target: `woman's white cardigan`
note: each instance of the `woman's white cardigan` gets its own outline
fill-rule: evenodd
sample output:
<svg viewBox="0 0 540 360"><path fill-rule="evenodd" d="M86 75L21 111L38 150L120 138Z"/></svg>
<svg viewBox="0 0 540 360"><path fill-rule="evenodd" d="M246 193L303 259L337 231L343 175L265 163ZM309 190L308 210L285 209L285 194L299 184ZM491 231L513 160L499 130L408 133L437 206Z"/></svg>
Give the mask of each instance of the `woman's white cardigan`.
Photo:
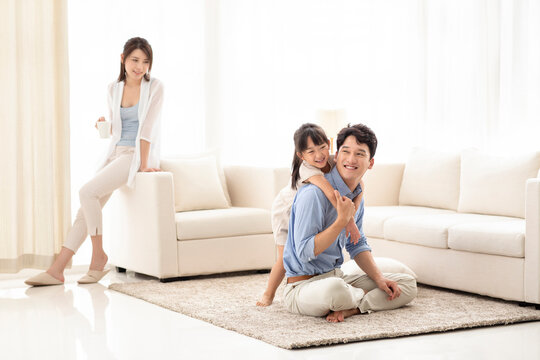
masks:
<svg viewBox="0 0 540 360"><path fill-rule="evenodd" d="M129 173L127 185L133 189L135 176L140 167L140 139L150 142L150 149L148 157L148 167L159 168L160 150L160 121L163 98L163 85L158 79L152 78L148 81L143 79L141 83L138 111L139 126L135 144L135 151ZM98 169L102 169L106 164L108 159L113 153L122 133L122 122L120 114L120 109L124 86L124 82L115 81L108 86L108 97L109 117L111 120L112 136L108 151Z"/></svg>

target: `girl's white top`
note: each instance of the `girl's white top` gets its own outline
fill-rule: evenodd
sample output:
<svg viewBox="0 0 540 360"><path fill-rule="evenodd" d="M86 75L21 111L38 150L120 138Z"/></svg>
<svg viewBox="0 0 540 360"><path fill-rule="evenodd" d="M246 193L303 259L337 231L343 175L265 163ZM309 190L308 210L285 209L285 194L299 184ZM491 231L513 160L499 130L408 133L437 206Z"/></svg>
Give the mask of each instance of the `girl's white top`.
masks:
<svg viewBox="0 0 540 360"><path fill-rule="evenodd" d="M135 150L129 173L127 185L133 189L135 176L139 169L141 161L140 156L140 139L150 142L150 149L148 157L148 167L159 168L160 158L160 125L161 111L163 100L163 85L157 78L151 78L148 82L144 78L141 82L140 95L138 105L138 113L139 125L135 145ZM108 85L108 98L109 118L111 122L112 130L112 135L109 147L106 154L100 164L98 170L102 169L106 164L108 159L113 153L122 133L122 122L120 114L120 109L124 86L124 81L120 82L116 81Z"/></svg>
<svg viewBox="0 0 540 360"><path fill-rule="evenodd" d="M286 239L288 232L288 228L291 209L294 198L298 190L306 184L306 182L310 177L318 175L325 175L320 169L307 163L304 160L300 167L299 178L296 185L296 190L291 188L292 177L289 181L286 187L281 190L275 199L273 203L271 212L272 216L272 226L275 242L279 245L285 245ZM330 155L328 162L332 168L334 165L334 157Z"/></svg>

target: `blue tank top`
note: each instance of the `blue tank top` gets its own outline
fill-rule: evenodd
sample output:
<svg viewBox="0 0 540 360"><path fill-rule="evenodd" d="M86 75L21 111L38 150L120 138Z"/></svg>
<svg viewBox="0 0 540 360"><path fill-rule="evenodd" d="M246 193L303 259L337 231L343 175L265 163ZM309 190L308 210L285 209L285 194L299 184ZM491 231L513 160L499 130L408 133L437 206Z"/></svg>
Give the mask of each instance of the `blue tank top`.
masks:
<svg viewBox="0 0 540 360"><path fill-rule="evenodd" d="M138 104L134 105L134 106L126 108L121 107L120 112L122 123L122 132L121 137L117 144L119 146L135 146L136 139L139 125L138 114Z"/></svg>

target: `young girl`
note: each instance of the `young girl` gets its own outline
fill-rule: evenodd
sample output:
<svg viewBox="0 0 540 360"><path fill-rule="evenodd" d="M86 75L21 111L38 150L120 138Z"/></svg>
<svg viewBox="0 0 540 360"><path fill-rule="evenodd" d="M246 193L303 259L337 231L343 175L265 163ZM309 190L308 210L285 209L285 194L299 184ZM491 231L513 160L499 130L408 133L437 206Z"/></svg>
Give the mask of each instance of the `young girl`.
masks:
<svg viewBox="0 0 540 360"><path fill-rule="evenodd" d="M278 258L271 270L267 288L262 297L255 305L260 306L269 306L272 302L276 291L285 275L285 270L283 264L283 251L287 238L290 214L293 201L298 189L308 183L313 184L320 188L336 208L336 202L333 188L323 175L329 172L334 165L333 157L329 155L329 140L321 127L310 123L305 123L294 134L295 152L293 158L291 179L288 185L282 189L274 201L272 207L272 225L274 236L278 251ZM351 241L357 243L360 237L360 233L353 219L351 219L346 228L346 233L351 236ZM357 210L362 199L364 186L361 181L362 193L353 200Z"/></svg>
<svg viewBox="0 0 540 360"><path fill-rule="evenodd" d="M160 115L163 97L163 87L160 81L150 77L153 59L152 48L144 38L135 37L126 42L120 58L120 73L118 79L108 86L108 103L112 137L107 154L94 178L84 185L79 192L81 207L69 232L66 240L57 258L48 270L25 281L29 285L55 285L64 283L64 269L89 233L91 237L93 251L88 273L80 279L78 283L96 283L109 271L104 269L108 259L102 245L102 209L114 190L126 184L133 188L136 173L160 171L158 148ZM106 121L102 116L98 121Z"/></svg>

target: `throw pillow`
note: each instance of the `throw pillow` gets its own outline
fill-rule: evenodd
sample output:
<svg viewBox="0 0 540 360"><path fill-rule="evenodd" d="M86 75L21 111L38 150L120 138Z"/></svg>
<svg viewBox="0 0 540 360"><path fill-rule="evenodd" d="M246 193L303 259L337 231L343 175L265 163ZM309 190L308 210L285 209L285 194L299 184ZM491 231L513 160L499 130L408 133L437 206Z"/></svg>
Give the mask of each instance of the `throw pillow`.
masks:
<svg viewBox="0 0 540 360"><path fill-rule="evenodd" d="M175 200L175 211L178 212L196 210L230 208L219 175L216 158L210 155L200 157L165 159L161 160L161 170L168 171L173 174Z"/></svg>
<svg viewBox="0 0 540 360"><path fill-rule="evenodd" d="M218 173L220 181L228 203L229 207L232 206L231 198L229 193L224 170L222 166L221 167L219 152L215 149L211 149L201 153L191 154L186 155L186 154L172 156L171 158L178 159L195 159L207 157L215 157L217 165Z"/></svg>
<svg viewBox="0 0 540 360"><path fill-rule="evenodd" d="M422 206L454 210L457 210L459 198L460 176L460 154L447 153L420 148L413 148L406 163L399 195L399 205L405 205Z"/></svg>
<svg viewBox="0 0 540 360"><path fill-rule="evenodd" d="M525 214L526 183L527 179L536 177L540 167L540 152L527 155L517 155L509 157L502 157L483 153L475 149L463 150L461 164L461 190L458 211L524 218Z"/></svg>

